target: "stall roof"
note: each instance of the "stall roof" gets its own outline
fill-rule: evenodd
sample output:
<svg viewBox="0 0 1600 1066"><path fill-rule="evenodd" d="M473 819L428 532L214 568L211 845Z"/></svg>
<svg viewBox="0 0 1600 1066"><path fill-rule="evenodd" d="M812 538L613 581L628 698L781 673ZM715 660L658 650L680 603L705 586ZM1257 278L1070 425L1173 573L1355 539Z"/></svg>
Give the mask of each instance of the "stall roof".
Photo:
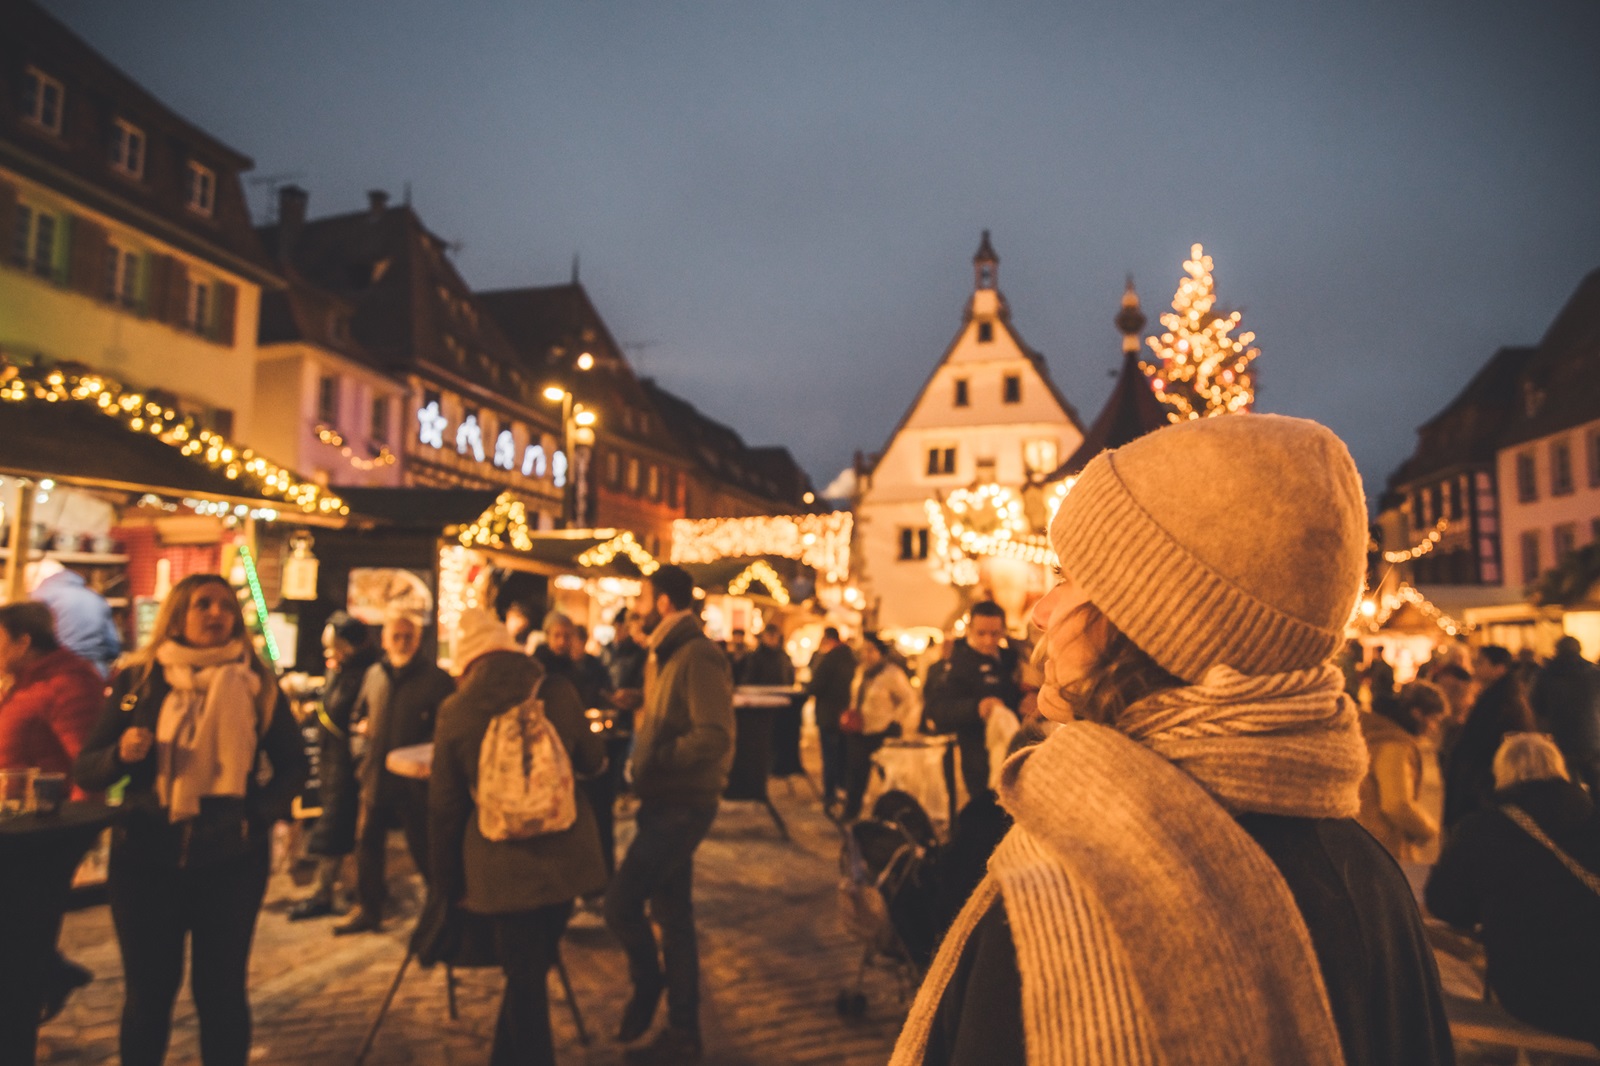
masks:
<svg viewBox="0 0 1600 1066"><path fill-rule="evenodd" d="M276 510L282 517L315 524L342 525L346 519L339 513L340 501L261 458L254 471L249 466L259 458L240 450L236 463L209 462L197 439L190 455L170 437L133 428L125 408L110 413L93 399L73 394L78 382L98 379L53 375L49 381L13 376L0 379L0 475L54 480L62 484L139 494L150 493L170 497L196 497ZM163 430L185 426L184 434L192 433L188 423L155 421ZM271 488L257 470L270 472L285 489ZM312 505L309 510L293 498L297 492Z"/></svg>
<svg viewBox="0 0 1600 1066"><path fill-rule="evenodd" d="M442 531L445 527L471 523L491 508L499 495L493 490L418 488L336 487L337 491L357 519L371 519L388 526L404 529Z"/></svg>
<svg viewBox="0 0 1600 1066"><path fill-rule="evenodd" d="M627 532L610 529L577 529L570 530L530 532L525 543L519 545L474 543L468 546L492 557L504 567L549 575L572 574L640 579L655 571L660 564Z"/></svg>
<svg viewBox="0 0 1600 1066"><path fill-rule="evenodd" d="M681 564L692 576L697 586L709 592L725 592L731 595L763 596L779 604L788 604L794 597L790 586L795 583L792 578L786 580L780 569L792 569L800 565L791 560L777 557L727 557L710 562Z"/></svg>

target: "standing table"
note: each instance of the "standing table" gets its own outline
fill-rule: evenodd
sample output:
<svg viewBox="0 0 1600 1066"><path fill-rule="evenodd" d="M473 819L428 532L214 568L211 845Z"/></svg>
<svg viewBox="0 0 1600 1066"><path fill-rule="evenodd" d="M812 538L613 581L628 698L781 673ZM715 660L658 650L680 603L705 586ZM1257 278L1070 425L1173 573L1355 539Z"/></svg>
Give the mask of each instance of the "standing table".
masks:
<svg viewBox="0 0 1600 1066"><path fill-rule="evenodd" d="M792 706L792 695L787 691L777 691L736 689L733 697L736 725L734 756L723 798L727 800L760 802L765 806L783 837L788 840L787 827L768 794L768 780L773 770L774 752L773 739L775 718L778 711Z"/></svg>

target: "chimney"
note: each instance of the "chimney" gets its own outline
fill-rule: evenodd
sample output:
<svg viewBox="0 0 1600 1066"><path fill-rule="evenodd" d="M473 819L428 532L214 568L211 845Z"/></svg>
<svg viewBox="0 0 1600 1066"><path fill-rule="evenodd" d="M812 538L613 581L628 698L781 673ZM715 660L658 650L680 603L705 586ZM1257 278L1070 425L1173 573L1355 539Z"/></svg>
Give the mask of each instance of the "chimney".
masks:
<svg viewBox="0 0 1600 1066"><path fill-rule="evenodd" d="M294 250L305 221L308 202L308 193L297 185L289 184L280 187L278 191L278 255L280 263L286 266L291 263Z"/></svg>
<svg viewBox="0 0 1600 1066"><path fill-rule="evenodd" d="M370 217L374 220L381 218L387 207L389 195L385 190L370 190L368 193Z"/></svg>

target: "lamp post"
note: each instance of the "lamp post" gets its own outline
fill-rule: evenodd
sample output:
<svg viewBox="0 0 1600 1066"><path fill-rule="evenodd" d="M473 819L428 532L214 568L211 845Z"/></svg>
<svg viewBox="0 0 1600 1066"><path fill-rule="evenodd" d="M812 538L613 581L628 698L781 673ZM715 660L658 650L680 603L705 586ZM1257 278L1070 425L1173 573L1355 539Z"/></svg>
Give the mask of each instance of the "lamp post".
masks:
<svg viewBox="0 0 1600 1066"><path fill-rule="evenodd" d="M578 525L581 517L577 513L577 481L585 464L580 464L575 453L576 446L592 446L597 418L596 413L577 402L571 390L552 383L543 390L544 399L562 405L562 453L566 466L563 472L563 525L570 527ZM587 371L593 367L595 361L589 352L582 352L573 363L578 371Z"/></svg>

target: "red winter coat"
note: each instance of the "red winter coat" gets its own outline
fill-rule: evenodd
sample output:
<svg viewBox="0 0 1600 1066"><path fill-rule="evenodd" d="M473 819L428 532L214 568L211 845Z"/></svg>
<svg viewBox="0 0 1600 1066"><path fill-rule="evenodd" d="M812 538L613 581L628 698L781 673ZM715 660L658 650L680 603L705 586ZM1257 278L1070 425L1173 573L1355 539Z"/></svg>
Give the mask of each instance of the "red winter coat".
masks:
<svg viewBox="0 0 1600 1066"><path fill-rule="evenodd" d="M104 703L105 681L88 661L63 648L47 653L15 674L14 683L0 701L0 768L38 768L45 771L63 772L71 776L73 763L91 731ZM82 791L74 788L74 799L83 797Z"/></svg>

